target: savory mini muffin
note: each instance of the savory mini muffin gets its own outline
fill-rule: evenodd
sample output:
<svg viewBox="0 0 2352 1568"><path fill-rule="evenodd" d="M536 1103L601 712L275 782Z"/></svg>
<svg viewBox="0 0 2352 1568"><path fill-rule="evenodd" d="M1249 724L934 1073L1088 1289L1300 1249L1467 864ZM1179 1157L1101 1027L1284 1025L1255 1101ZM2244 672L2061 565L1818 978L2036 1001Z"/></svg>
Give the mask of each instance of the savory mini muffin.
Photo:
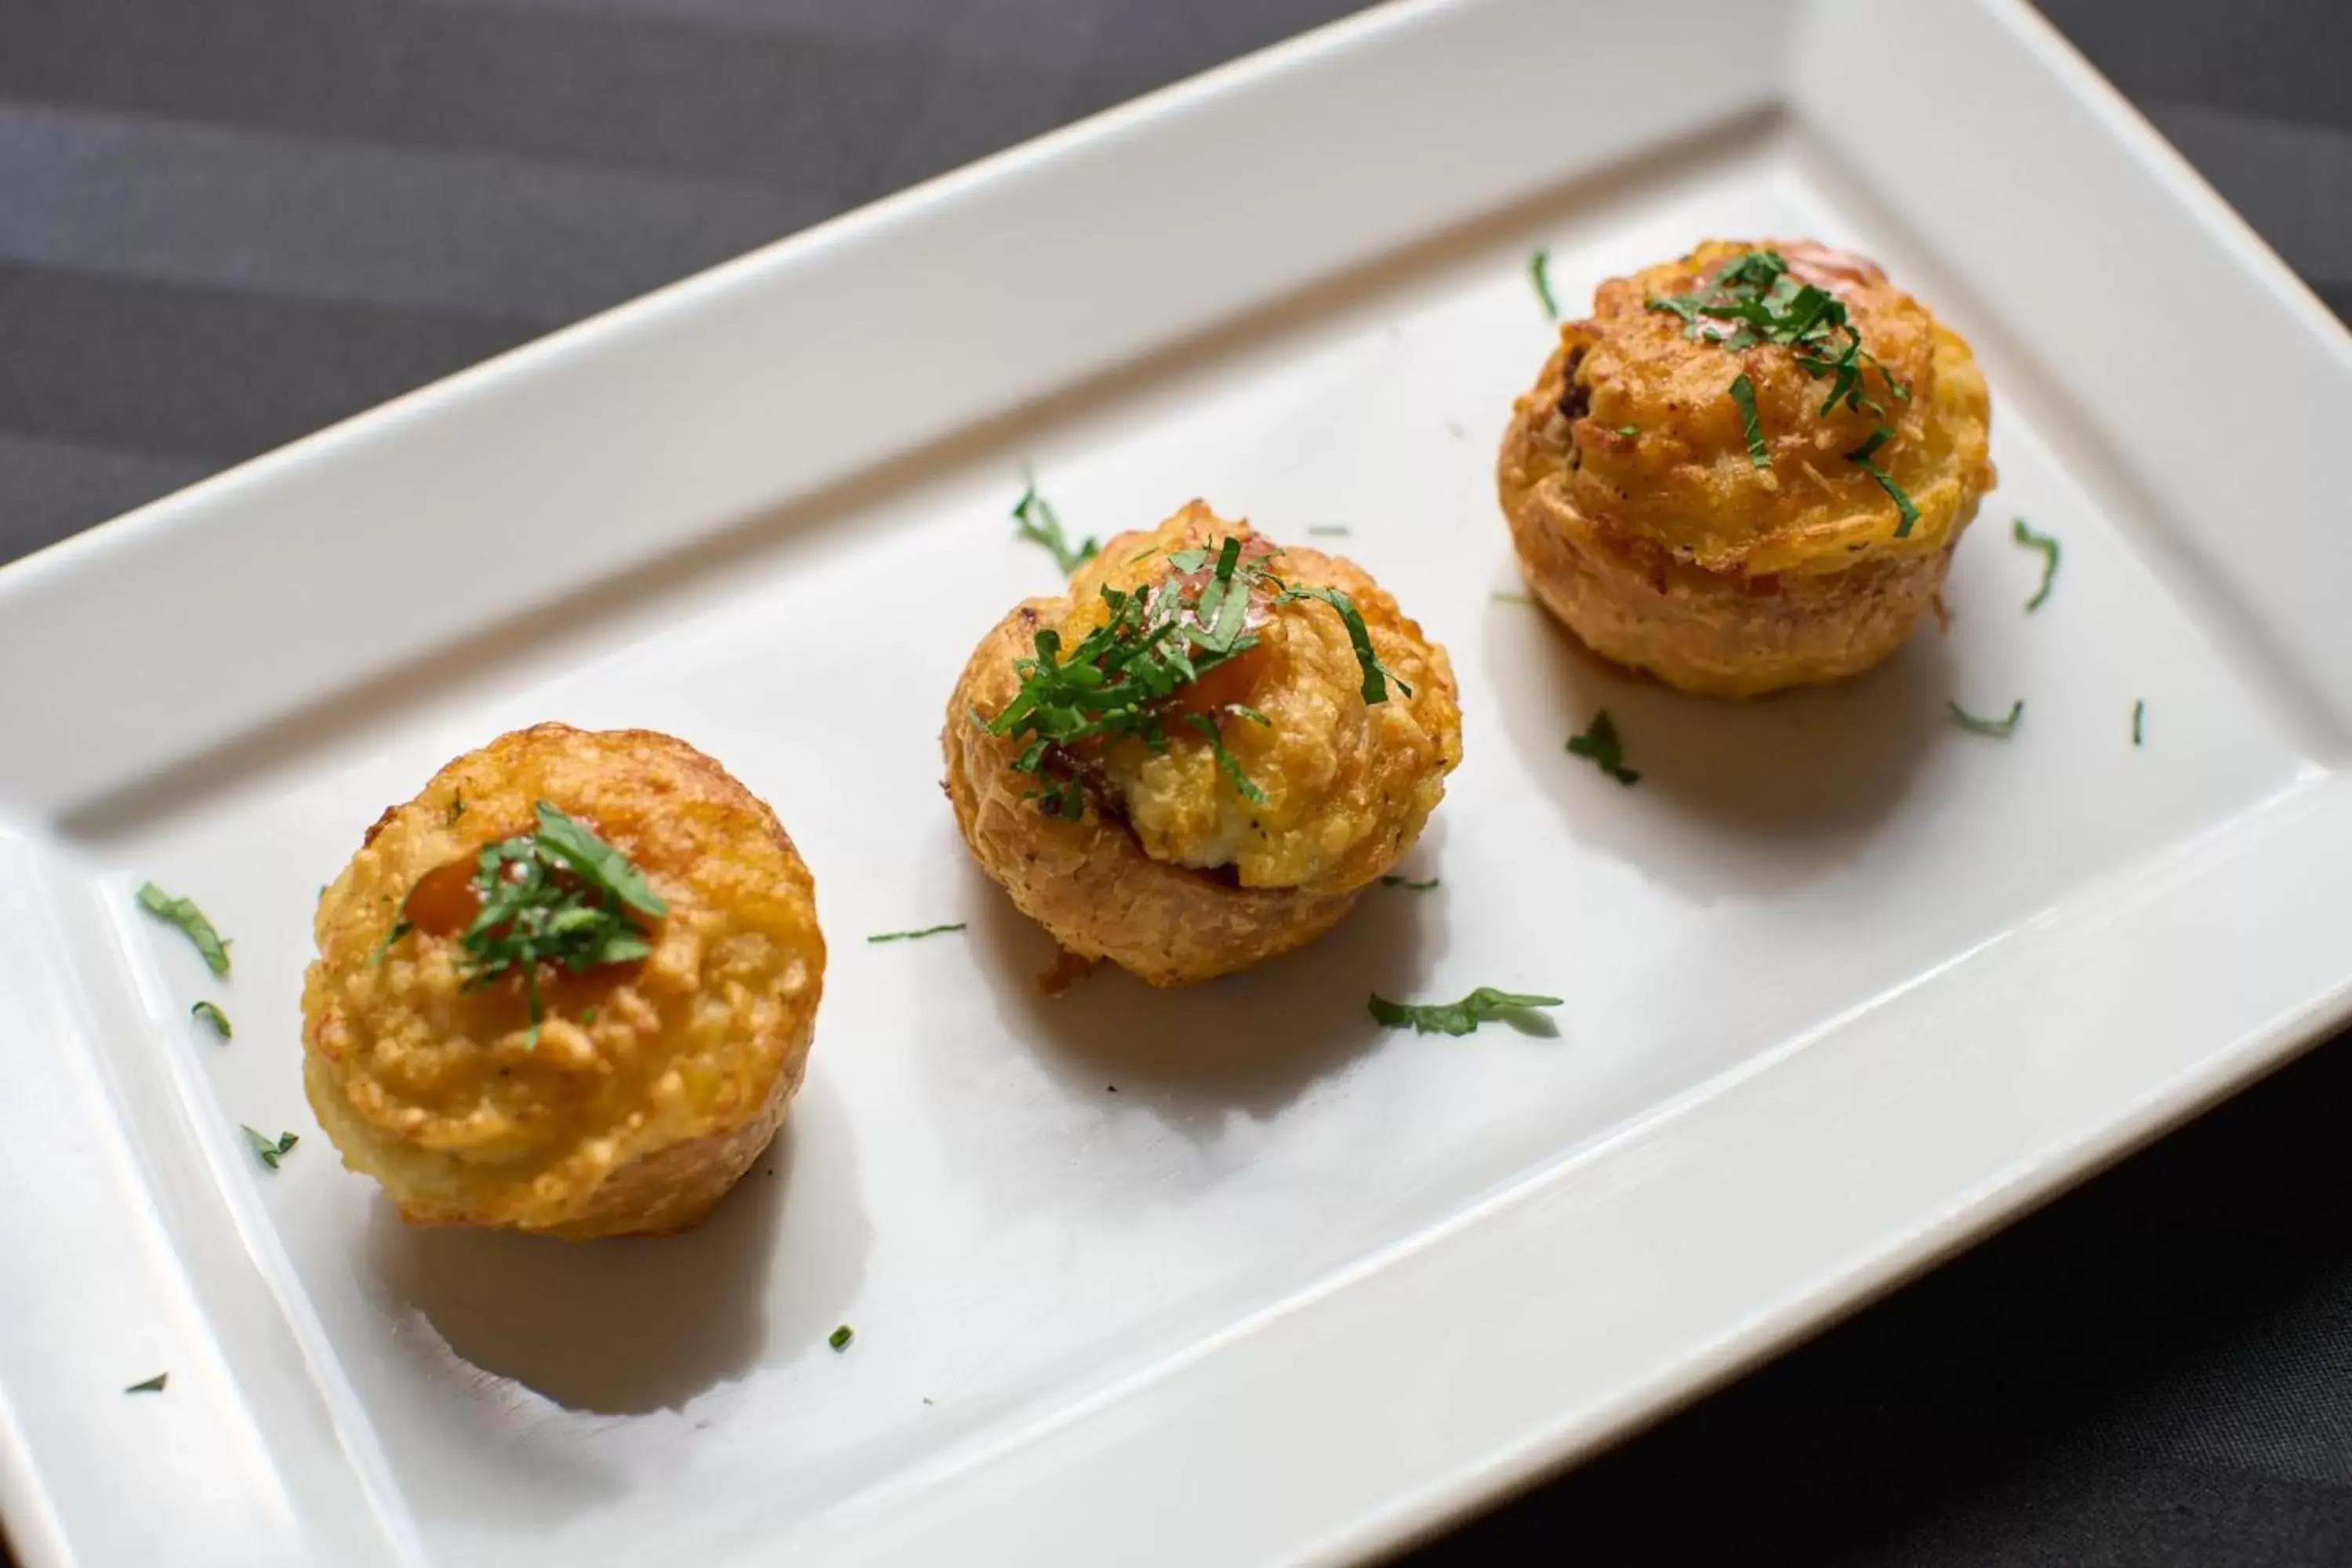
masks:
<svg viewBox="0 0 2352 1568"><path fill-rule="evenodd" d="M414 800L387 809L317 906L318 952L305 981L305 1086L315 1113L350 1167L377 1178L409 1222L508 1227L573 1237L676 1231L698 1222L769 1142L803 1074L825 963L810 874L774 814L710 758L675 738L647 731L583 731L551 722L505 735L445 766Z"/></svg>
<svg viewBox="0 0 2352 1568"><path fill-rule="evenodd" d="M1601 284L1590 318L1562 324L1559 345L1533 390L1519 399L1497 463L1500 495L1528 582L1541 601L1595 652L1693 692L1738 697L1853 675L1893 653L1936 602L1954 546L1996 476L1988 451L1989 394L1968 343L1867 260L1811 242L1706 242L1686 258Z"/></svg>
<svg viewBox="0 0 2352 1568"><path fill-rule="evenodd" d="M1074 576L1067 596L1025 601L980 642L953 692L943 735L948 790L961 833L979 864L1071 953L1111 960L1156 985L1203 981L1304 943L1327 930L1416 839L1460 756L1460 713L1449 659L1359 567L1308 549L1285 549L1194 500L1152 531L1119 534Z"/></svg>

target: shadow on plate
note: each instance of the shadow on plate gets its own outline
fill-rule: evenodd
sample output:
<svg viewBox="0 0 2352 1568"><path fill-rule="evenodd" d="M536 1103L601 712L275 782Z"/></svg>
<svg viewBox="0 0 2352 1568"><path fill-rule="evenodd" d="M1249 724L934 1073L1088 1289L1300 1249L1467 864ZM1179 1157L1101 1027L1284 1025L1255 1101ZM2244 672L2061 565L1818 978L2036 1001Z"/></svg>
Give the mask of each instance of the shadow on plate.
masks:
<svg viewBox="0 0 2352 1568"><path fill-rule="evenodd" d="M1918 763L1931 743L1949 728L1950 657L1945 640L1930 625L1885 664L1850 681L1739 702L1691 697L1597 659L1536 605L1496 601L1486 646L1490 677L1504 697L1504 728L1579 841L1601 848L1701 902L1782 892L1830 874L1856 857L1908 793ZM1611 713L1639 784L1622 787L1564 747L1603 708Z"/></svg>
<svg viewBox="0 0 2352 1568"><path fill-rule="evenodd" d="M1389 1035L1367 1015L1366 994L1417 995L1444 943L1441 892L1416 893L1373 885L1336 928L1307 947L1240 973L1187 988L1153 988L1105 962L1064 996L1046 996L1037 984L1058 951L1052 940L974 869L974 952L1006 1026L1073 1095L1099 1102L1115 1084L1123 1104L1149 1109L1171 1126L1198 1140L1214 1138L1228 1113L1270 1119L1322 1078L1339 1071ZM1443 806L1407 864L1433 868L1440 862Z"/></svg>
<svg viewBox="0 0 2352 1568"><path fill-rule="evenodd" d="M409 1227L385 1201L372 1209L370 1255L388 1297L422 1315L457 1357L487 1373L512 1380L570 1409L620 1415L677 1408L721 1382L746 1376L773 1346L781 1357L821 1342L845 1311L861 1279L871 1233L857 1205L854 1161L840 1103L814 1079L804 1085L777 1138L701 1226L674 1237L577 1242L488 1230Z"/></svg>

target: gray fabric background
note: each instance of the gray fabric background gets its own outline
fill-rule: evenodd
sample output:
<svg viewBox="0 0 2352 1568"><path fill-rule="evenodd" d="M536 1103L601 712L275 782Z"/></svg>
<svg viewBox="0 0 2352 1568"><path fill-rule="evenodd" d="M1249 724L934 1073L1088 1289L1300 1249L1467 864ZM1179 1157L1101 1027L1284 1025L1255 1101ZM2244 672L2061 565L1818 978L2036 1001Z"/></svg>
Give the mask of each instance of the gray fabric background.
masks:
<svg viewBox="0 0 2352 1568"><path fill-rule="evenodd" d="M651 286L1352 8L1346 0L0 0L0 557L3 561ZM1475 1563L2352 1564L2352 1043L2340 1039L2053 1208L1638 1440L1424 1548L1414 1568ZM2344 316L2352 316L2352 5L2344 0L2047 0L2053 16Z"/></svg>

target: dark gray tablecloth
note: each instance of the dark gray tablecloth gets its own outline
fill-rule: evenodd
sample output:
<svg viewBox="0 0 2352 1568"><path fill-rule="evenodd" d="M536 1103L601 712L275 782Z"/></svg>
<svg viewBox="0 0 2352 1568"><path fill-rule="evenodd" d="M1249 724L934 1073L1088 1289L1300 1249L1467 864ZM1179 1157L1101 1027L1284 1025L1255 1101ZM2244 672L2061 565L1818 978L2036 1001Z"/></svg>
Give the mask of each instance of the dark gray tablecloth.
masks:
<svg viewBox="0 0 2352 1568"><path fill-rule="evenodd" d="M6 559L648 287L1351 8L1348 0L0 0L0 559ZM1425 1568L1492 1561L1723 1564L2307 1564L2352 1562L2352 1044L2338 1040L2051 1209L1648 1435L1423 1550ZM2352 0L2049 0L2053 16L2331 302L2352 317Z"/></svg>

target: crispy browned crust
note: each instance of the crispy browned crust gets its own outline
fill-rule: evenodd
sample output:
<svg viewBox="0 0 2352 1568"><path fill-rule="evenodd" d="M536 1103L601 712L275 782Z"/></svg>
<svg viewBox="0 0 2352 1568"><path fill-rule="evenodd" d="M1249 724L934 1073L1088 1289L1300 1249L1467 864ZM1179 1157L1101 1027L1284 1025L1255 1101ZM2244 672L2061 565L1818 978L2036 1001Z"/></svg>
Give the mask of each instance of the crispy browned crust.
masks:
<svg viewBox="0 0 2352 1568"><path fill-rule="evenodd" d="M698 1223L746 1171L776 1131L803 1075L821 991L824 952L808 870L775 814L712 759L678 739L646 730L590 731L547 723L505 735L445 766L415 799L391 808L372 826L352 862L321 897L316 920L320 952L304 983L305 1086L316 1114L350 1166L377 1178L409 1223L505 1227L573 1238L677 1231ZM672 905L651 960L623 973L576 978L536 1047L518 1048L520 997L457 984L451 945L415 934L374 957L398 901L426 870L530 825L533 802L543 798L588 819L646 873ZM593 1003L604 1016L589 1026L581 1010Z"/></svg>
<svg viewBox="0 0 2352 1568"><path fill-rule="evenodd" d="M1326 931L1346 913L1360 891L1412 846L1426 814L1425 804L1408 813L1329 884L1308 887L1243 887L1226 876L1152 858L1126 824L1093 808L1076 821L1045 815L1029 796L1037 781L1013 769L1022 743L989 734L971 716L1000 712L1020 689L1014 661L1030 653L1039 626L1061 627L1074 610L1069 597L1027 600L1004 617L978 645L950 699L942 736L948 795L974 860L1068 951L1088 959L1108 959L1154 985L1181 985L1210 979L1300 946ZM1435 784L1459 759L1459 717L1450 665L1382 590L1351 563L1306 550L1286 550L1280 559L1285 580L1339 585L1357 600L1385 660L1410 675L1417 713L1438 738L1439 754L1424 797L1431 805L1442 791ZM1105 545L1105 561L1124 561L1188 519L1202 542L1213 532L1247 534L1247 524L1224 522L1196 501L1154 535L1124 533Z"/></svg>
<svg viewBox="0 0 2352 1568"><path fill-rule="evenodd" d="M1569 323L1535 387L1518 400L1497 461L1498 491L1528 581L1543 604L1595 652L1697 694L1738 697L1853 675L1893 653L1936 603L1956 542L1996 476L1988 454L1989 397L1968 345L1867 262L1794 241L1779 246L1846 300L1870 347L1914 392L1908 403L1885 399L1896 434L1879 455L1918 507L1918 522L1899 538L1896 505L1846 454L1863 445L1879 416L1841 408L1821 413L1826 384L1802 369L1790 349L1768 344L1734 353L1685 338L1679 319L1644 308L1648 297L1690 289L1748 243L1715 240L1683 259L1602 285L1591 318ZM1754 467L1728 384L1748 374L1769 446L1769 468Z"/></svg>

